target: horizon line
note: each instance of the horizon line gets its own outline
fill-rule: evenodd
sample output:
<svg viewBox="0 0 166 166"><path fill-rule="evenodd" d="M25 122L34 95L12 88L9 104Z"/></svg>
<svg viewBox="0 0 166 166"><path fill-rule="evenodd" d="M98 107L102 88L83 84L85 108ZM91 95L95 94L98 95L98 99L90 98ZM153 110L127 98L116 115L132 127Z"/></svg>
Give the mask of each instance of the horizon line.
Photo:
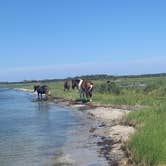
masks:
<svg viewBox="0 0 166 166"><path fill-rule="evenodd" d="M105 73L101 74L95 74L83 75L71 77L59 78L41 79L37 80L33 79L32 80L28 79L30 80L13 81L0 81L0 84L11 83L23 83L38 82L53 81L59 81L63 80L76 78L81 77L79 78L86 77L92 77L101 76L116 77L114 78L118 77L116 78L122 77L120 78L127 77L131 78L134 77L139 77L150 76L148 77L155 76L157 77L162 76L166 76L166 72L163 72L159 73L151 73L135 74L131 74L117 75L103 74Z"/></svg>

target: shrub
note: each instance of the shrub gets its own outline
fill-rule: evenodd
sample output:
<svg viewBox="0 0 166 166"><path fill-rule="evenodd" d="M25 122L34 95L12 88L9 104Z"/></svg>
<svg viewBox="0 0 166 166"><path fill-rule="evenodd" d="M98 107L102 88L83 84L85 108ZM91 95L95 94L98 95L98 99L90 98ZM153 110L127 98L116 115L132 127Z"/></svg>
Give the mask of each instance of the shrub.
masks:
<svg viewBox="0 0 166 166"><path fill-rule="evenodd" d="M119 86L118 86L113 82L109 82L111 83L103 83L99 85L96 86L96 91L100 93L112 93L118 95L119 95L121 91Z"/></svg>
<svg viewBox="0 0 166 166"><path fill-rule="evenodd" d="M147 85L144 89L144 92L148 93L153 91L154 90L158 88L157 84L153 83L155 84L151 84Z"/></svg>

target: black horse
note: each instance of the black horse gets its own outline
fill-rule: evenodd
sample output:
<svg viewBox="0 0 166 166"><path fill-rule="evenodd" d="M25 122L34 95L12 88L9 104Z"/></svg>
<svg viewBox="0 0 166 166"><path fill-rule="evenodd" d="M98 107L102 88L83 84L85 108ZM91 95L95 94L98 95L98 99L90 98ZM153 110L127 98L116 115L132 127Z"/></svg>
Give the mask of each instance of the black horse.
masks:
<svg viewBox="0 0 166 166"><path fill-rule="evenodd" d="M65 80L64 85L64 91L67 91L65 90L69 91L70 89L70 84L68 80Z"/></svg>
<svg viewBox="0 0 166 166"><path fill-rule="evenodd" d="M34 92L37 91L38 97L39 100L39 93L40 95L41 100L42 98L42 94L45 94L47 97L49 92L49 87L46 85L41 86L39 85L35 85L34 88Z"/></svg>

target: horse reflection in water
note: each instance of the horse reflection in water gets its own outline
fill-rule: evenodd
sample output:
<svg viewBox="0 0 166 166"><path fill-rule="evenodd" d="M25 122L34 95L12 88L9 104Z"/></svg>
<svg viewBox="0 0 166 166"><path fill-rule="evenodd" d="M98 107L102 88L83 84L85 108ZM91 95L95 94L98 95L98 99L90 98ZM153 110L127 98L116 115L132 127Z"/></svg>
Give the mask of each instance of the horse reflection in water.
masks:
<svg viewBox="0 0 166 166"><path fill-rule="evenodd" d="M38 96L38 99L42 99L42 95L45 94L46 95L46 99L47 99L49 92L49 87L46 85L41 86L39 85L35 85L34 88L34 92L38 91L37 92Z"/></svg>
<svg viewBox="0 0 166 166"><path fill-rule="evenodd" d="M49 111L50 107L49 103L47 102L36 102L39 104L35 106L37 106L37 110L40 111L45 111L43 112L47 111L45 112Z"/></svg>

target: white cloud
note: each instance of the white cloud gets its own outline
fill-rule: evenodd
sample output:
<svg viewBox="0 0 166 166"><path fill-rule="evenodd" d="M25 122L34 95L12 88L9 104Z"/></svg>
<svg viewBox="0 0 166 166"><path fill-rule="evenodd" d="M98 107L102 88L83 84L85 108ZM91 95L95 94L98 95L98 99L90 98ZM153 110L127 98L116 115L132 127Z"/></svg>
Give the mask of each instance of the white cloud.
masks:
<svg viewBox="0 0 166 166"><path fill-rule="evenodd" d="M103 62L99 63L95 62L87 62L76 64L64 64L54 65L44 66L22 67L12 68L4 69L6 68L0 69L0 80L3 81L10 80L8 81L17 80L22 80L27 79L25 80L33 79L37 79L58 78L62 78L79 75L96 74L104 74L119 75L134 74L138 74L155 73L166 72L166 57L161 56L163 57L147 57L140 59L136 59L120 61Z"/></svg>

